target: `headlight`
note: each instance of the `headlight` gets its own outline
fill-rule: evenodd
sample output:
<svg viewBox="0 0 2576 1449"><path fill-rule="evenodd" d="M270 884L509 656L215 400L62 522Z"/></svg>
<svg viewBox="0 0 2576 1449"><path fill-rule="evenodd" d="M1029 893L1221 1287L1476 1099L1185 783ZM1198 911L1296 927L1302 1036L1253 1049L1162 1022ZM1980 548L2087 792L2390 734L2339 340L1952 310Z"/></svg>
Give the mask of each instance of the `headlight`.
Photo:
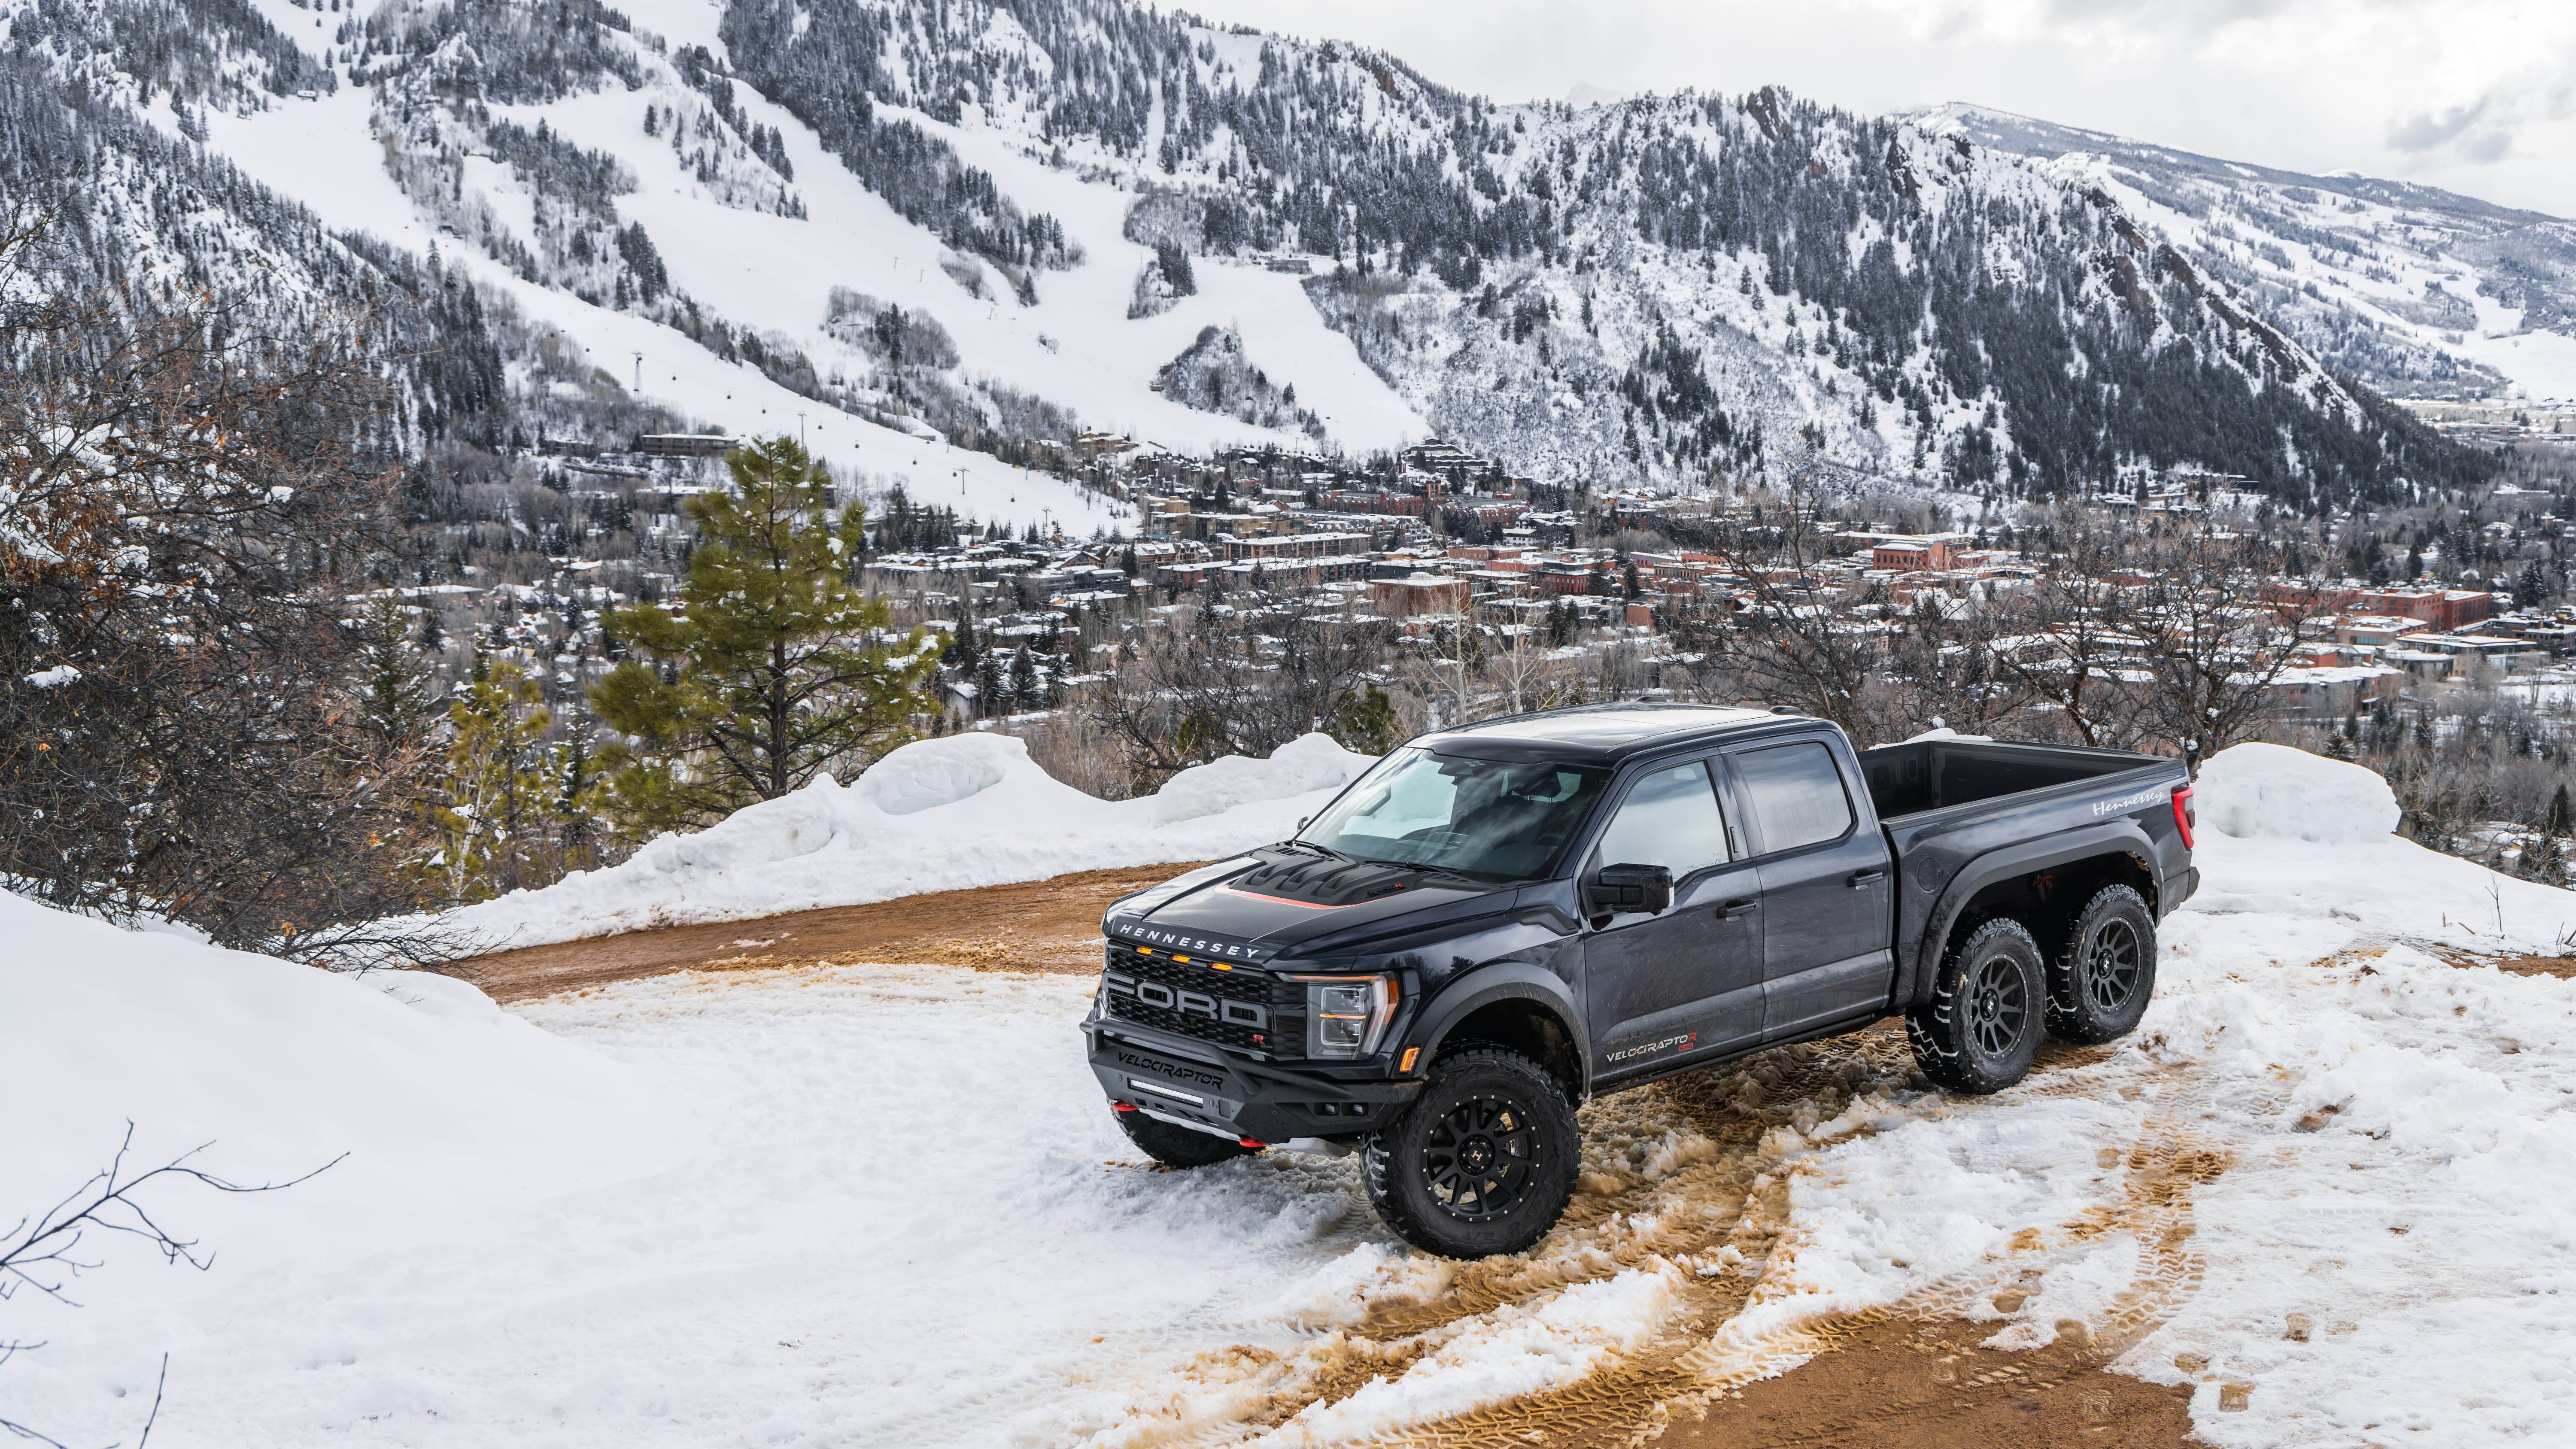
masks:
<svg viewBox="0 0 2576 1449"><path fill-rule="evenodd" d="M1361 976L1291 976L1306 986L1306 1055L1311 1058L1346 1059L1369 1055L1376 1050L1393 1016L1399 993L1394 977L1387 975Z"/></svg>

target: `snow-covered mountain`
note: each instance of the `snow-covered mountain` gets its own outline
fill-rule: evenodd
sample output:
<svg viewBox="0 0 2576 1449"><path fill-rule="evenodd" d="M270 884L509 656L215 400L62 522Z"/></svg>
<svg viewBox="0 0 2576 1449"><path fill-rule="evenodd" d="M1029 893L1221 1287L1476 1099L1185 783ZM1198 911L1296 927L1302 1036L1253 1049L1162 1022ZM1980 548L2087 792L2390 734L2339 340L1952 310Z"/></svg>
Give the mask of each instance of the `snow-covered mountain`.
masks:
<svg viewBox="0 0 2576 1449"><path fill-rule="evenodd" d="M1967 143L1957 126L1856 118L1777 93L1505 107L1436 87L1384 54L1208 27L1113 0L641 0L622 11L586 0L22 0L8 11L9 128L23 137L0 183L60 203L67 271L246 289L266 308L309 319L355 299L410 382L409 429L490 449L671 427L801 430L843 472L1010 520L1113 523L1119 505L1045 476L1055 442L1098 428L1193 452L1238 443L1378 451L1440 432L1517 470L1569 482L1690 486L1815 455L1854 472L1971 487L2071 487L2137 464L2207 467L2341 495L2385 496L2474 466L2320 364L2349 354L2157 233L2156 201L2081 170Z"/></svg>
<svg viewBox="0 0 2576 1449"><path fill-rule="evenodd" d="M2315 176L2215 159L2144 142L1954 103L1912 117L1924 130L2043 160L2053 176L2101 189L2137 221L2168 238L2207 274L2226 283L2334 367L2385 393L2412 396L2516 396L2534 400L2576 400L2576 221L2491 204L2426 186L2342 174Z"/></svg>

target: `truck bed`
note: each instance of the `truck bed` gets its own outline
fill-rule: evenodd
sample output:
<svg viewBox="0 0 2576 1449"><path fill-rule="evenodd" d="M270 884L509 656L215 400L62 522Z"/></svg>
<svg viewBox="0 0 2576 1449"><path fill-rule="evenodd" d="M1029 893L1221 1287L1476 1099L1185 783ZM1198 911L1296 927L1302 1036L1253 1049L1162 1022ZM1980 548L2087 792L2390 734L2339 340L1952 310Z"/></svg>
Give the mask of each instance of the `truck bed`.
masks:
<svg viewBox="0 0 2576 1449"><path fill-rule="evenodd" d="M2120 751L1976 740L1937 739L1876 748L1857 755L1902 883L1895 896L1896 1002L1907 1000L1940 894L1965 864L1988 854L2098 826L2113 815L2147 815L2169 809L2168 793L2188 780L2181 760Z"/></svg>
<svg viewBox="0 0 2576 1449"><path fill-rule="evenodd" d="M2154 764L2153 758L2125 752L1976 740L1938 739L1882 747L1858 753L1874 806L1883 823L1893 825L1905 817L2133 771Z"/></svg>

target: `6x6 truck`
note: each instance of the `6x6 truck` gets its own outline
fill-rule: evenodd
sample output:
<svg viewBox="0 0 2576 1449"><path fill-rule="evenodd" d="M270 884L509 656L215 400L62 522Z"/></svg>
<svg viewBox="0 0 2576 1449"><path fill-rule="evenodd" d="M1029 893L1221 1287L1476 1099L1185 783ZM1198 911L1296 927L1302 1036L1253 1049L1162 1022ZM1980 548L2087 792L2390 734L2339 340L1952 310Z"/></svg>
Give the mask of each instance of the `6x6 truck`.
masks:
<svg viewBox="0 0 2576 1449"><path fill-rule="evenodd" d="M1991 1094L2026 1074L2045 1034L2073 1043L2109 1042L2135 1027L2154 989L2157 922L2193 892L2191 788L2180 760L2110 751L1938 737L1859 752L1832 723L1757 709L1608 704L1517 716L1421 736L1379 760L1287 841L1204 867L1114 903L1103 917L1107 963L1085 1030L1093 1069L1128 1137L1161 1164L1195 1168L1273 1146L1360 1156L1366 1192L1390 1229L1427 1251L1465 1259L1526 1249L1551 1230L1570 1197L1580 1162L1576 1105L1593 1095L1903 1016L1921 1073L1948 1091Z"/></svg>

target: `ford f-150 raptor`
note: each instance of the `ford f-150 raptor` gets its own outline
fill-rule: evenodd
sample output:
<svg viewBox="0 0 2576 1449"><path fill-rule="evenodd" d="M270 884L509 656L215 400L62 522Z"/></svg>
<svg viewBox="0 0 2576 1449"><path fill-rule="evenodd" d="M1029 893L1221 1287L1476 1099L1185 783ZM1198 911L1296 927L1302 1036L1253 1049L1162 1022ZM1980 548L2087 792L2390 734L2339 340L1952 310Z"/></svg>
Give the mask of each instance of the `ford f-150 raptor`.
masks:
<svg viewBox="0 0 2576 1449"><path fill-rule="evenodd" d="M2045 1034L2078 1044L2111 1041L2136 1026L2155 984L2157 922L2194 891L2191 791L2180 760L2109 751L1938 737L1856 753L1839 727L1808 717L1740 708L1607 704L1505 718L1419 737L1376 762L1288 841L1198 869L1117 902L1105 914L1106 966L1085 1030L1092 1066L1126 1134L1157 1162L1193 1168L1274 1146L1358 1154L1371 1203L1393 1231L1428 1251L1462 1258L1521 1250L1547 1233L1570 1198L1581 1156L1575 1106L1586 1098L1782 1045L1853 1031L1901 1012L1921 1073L1947 1090L1990 1094L2025 1075Z"/></svg>

